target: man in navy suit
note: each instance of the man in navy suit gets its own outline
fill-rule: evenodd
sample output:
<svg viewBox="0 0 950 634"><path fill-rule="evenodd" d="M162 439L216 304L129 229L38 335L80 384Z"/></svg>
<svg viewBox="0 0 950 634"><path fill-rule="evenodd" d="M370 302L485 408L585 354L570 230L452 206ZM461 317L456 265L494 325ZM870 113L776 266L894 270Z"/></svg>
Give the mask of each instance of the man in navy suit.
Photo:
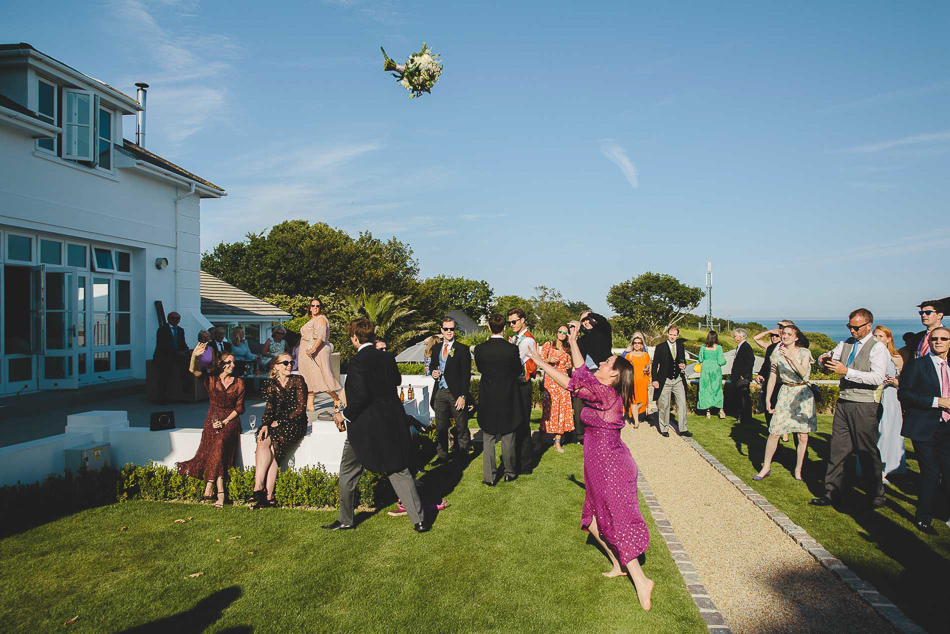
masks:
<svg viewBox="0 0 950 634"><path fill-rule="evenodd" d="M932 535L938 534L932 525L931 505L942 475L945 495L950 485L950 369L947 361L950 348L950 329L940 326L929 331L929 354L912 360L906 365L901 373L898 395L904 410L902 435L912 440L920 469L921 481L915 518L915 525L921 532Z"/></svg>
<svg viewBox="0 0 950 634"><path fill-rule="evenodd" d="M156 335L156 347L153 354L153 362L157 365L158 375L158 385L157 396L159 405L164 405L168 399L169 388L173 375L181 381L184 390L187 383L188 372L187 371L190 352L186 341L184 329L179 325L182 316L176 312L172 312L167 315L167 323L158 328Z"/></svg>

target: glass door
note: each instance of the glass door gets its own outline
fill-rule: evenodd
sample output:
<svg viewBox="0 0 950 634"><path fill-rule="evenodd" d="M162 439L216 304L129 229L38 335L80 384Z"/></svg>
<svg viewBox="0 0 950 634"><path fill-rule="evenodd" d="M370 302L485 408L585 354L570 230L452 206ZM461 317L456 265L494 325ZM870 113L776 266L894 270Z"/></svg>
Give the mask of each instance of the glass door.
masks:
<svg viewBox="0 0 950 634"><path fill-rule="evenodd" d="M76 389L78 385L76 302L77 294L77 270L65 267L54 267L42 265L34 268L34 304L39 306L37 346L36 352L39 356L39 389Z"/></svg>
<svg viewBox="0 0 950 634"><path fill-rule="evenodd" d="M113 350L112 323L113 319L112 302L112 276L105 276L93 275L92 280L91 306L92 310L92 335L91 339L92 371L91 380L110 380L113 375Z"/></svg>

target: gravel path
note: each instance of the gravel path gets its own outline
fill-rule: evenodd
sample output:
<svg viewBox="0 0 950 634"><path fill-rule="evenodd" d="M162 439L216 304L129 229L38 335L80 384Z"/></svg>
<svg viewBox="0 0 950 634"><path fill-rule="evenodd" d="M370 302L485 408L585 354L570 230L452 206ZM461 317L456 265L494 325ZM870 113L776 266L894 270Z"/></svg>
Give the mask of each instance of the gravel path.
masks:
<svg viewBox="0 0 950 634"><path fill-rule="evenodd" d="M636 461L643 470L713 601L733 631L739 633L834 631L839 632L891 632L892 628L832 573L823 568L739 491L673 432L670 438L664 438L652 427L642 424L637 430L627 425L622 434Z"/></svg>

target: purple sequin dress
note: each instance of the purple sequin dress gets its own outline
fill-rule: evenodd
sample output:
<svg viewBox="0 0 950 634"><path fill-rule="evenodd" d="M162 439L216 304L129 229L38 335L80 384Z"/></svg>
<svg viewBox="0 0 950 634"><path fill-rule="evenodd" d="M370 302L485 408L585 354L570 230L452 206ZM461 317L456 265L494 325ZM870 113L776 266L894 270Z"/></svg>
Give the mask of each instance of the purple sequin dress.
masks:
<svg viewBox="0 0 950 634"><path fill-rule="evenodd" d="M574 370L568 389L576 397L586 402L581 414L581 419L586 427L584 443L584 472L586 491L581 527L586 531L595 516L601 537L613 550L621 564L625 565L647 550L650 538L648 529L639 508L637 483L638 469L629 449L621 439L620 432L624 426L622 401L616 390L599 382L587 368L583 366Z"/></svg>

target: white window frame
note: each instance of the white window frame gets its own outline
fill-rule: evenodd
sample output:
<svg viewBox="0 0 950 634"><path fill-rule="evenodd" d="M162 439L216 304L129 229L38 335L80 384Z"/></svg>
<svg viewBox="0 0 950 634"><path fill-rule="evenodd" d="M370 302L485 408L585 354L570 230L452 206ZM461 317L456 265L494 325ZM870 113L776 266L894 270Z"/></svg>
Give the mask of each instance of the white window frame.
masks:
<svg viewBox="0 0 950 634"><path fill-rule="evenodd" d="M114 250L108 247L101 246L97 246L94 244L89 244L90 263L91 271L105 273L117 273L116 264L117 264ZM100 269L96 261L95 252L97 249L109 252L112 263L112 268L106 269Z"/></svg>
<svg viewBox="0 0 950 634"><path fill-rule="evenodd" d="M112 174L115 166L114 151L114 147L112 139L116 114L113 110L102 106L97 96L96 101L98 107L96 108L95 137L94 162L98 170ZM109 149L109 168L105 168L99 165L99 144L100 140L107 140ZM99 117L100 111L108 113L110 117L109 135L109 139L103 139L101 130L99 124Z"/></svg>
<svg viewBox="0 0 950 634"><path fill-rule="evenodd" d="M115 268L114 271L117 274L123 276L132 276L132 251L125 249L113 249L113 263ZM118 253L123 253L129 255L129 271L122 271L118 269Z"/></svg>
<svg viewBox="0 0 950 634"><path fill-rule="evenodd" d="M37 113L45 122L45 115L40 114L38 110L39 104L39 84L47 84L53 88L53 120L49 122L53 125L57 125L58 116L59 114L58 85L37 75ZM54 155L56 155L59 141L59 134L49 138L52 142L52 150L40 146L39 142L46 139L36 139L36 150Z"/></svg>
<svg viewBox="0 0 950 634"><path fill-rule="evenodd" d="M97 102L96 96L92 91L75 89L63 89L63 129L62 158L70 160L93 162L97 152L97 137L94 136L98 112L95 107ZM69 142L69 130L71 126L81 128L83 124L71 123L69 119L70 113L67 107L69 95L86 95L89 99L89 121L87 135L90 155L73 154Z"/></svg>
<svg viewBox="0 0 950 634"><path fill-rule="evenodd" d="M5 257L4 262L17 265L33 265L37 264L38 236L34 234L23 233L14 231L6 231L3 236L4 244L4 253ZM16 260L9 259L9 250L7 242L9 236L15 236L31 238L31 257L30 261Z"/></svg>
<svg viewBox="0 0 950 634"><path fill-rule="evenodd" d="M65 261L65 255L63 246L64 242L63 240L42 236L38 236L37 249L37 254L36 256L39 264L45 264L51 266L66 266ZM57 243L59 245L60 259L59 263L42 262L42 241Z"/></svg>
<svg viewBox="0 0 950 634"><path fill-rule="evenodd" d="M92 246L88 243L83 243L71 241L65 241L64 254L64 261L66 266L73 266L68 263L68 247L71 245L85 248L86 252L86 259L85 266L81 267L72 267L82 271L90 271L91 269L90 255Z"/></svg>

